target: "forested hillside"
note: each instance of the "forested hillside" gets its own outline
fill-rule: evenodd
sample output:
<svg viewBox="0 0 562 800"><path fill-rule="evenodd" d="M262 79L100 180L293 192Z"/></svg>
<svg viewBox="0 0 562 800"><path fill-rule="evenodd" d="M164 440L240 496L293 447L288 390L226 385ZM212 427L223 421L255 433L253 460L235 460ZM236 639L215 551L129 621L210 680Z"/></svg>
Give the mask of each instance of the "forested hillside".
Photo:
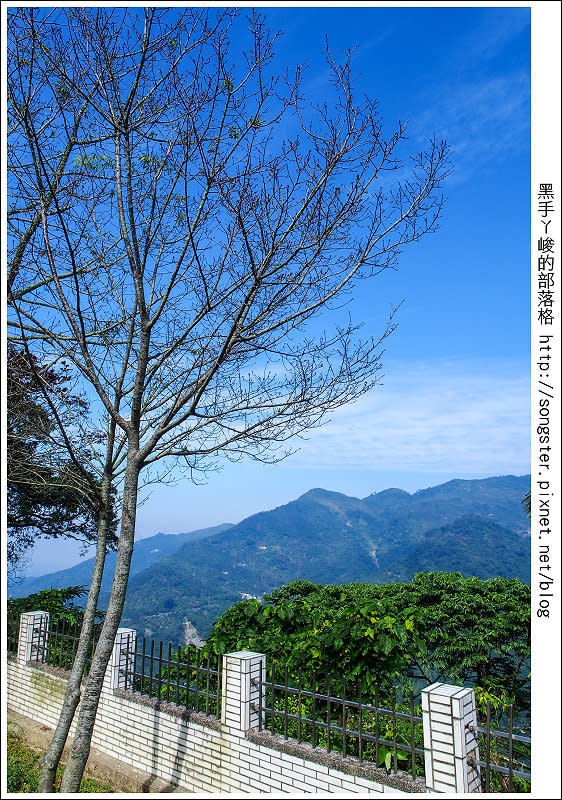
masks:
<svg viewBox="0 0 562 800"><path fill-rule="evenodd" d="M182 544L218 534L232 526L226 523L209 528L200 529L186 533L172 534L158 534L136 542L131 564L131 576L150 567L167 555L177 551ZM89 558L68 569L36 577L31 577L9 585L9 596L14 598L23 597L51 587L63 588L82 585L89 586L92 575L94 559ZM101 608L110 590L116 559L116 552L109 552L106 557L100 600Z"/></svg>
<svg viewBox="0 0 562 800"><path fill-rule="evenodd" d="M530 544L527 519L520 502L530 487L530 477L509 476L471 481L456 480L411 494L394 488L359 499L317 488L281 507L249 517L223 533L194 543L188 543L150 568L138 573L130 582L123 622L148 636L181 642L186 618L205 637L215 619L232 603L249 596L259 597L278 586L298 578L323 584L356 581L376 583L410 579L417 571L437 569L460 570L464 575L517 577L528 582Z"/></svg>

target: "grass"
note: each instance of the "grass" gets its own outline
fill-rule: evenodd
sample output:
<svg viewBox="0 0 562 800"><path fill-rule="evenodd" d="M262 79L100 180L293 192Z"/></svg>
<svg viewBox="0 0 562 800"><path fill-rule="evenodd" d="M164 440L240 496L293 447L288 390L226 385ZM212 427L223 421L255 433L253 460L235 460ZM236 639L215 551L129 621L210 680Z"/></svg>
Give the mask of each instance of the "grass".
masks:
<svg viewBox="0 0 562 800"><path fill-rule="evenodd" d="M7 762L6 766L7 776L7 792L32 793L37 792L39 773L39 760L43 753L31 747L16 733L9 731L7 738ZM89 778L84 778L81 783L80 791L87 793L99 793L116 791L111 786ZM58 769L56 785L57 789L63 770L62 765Z"/></svg>

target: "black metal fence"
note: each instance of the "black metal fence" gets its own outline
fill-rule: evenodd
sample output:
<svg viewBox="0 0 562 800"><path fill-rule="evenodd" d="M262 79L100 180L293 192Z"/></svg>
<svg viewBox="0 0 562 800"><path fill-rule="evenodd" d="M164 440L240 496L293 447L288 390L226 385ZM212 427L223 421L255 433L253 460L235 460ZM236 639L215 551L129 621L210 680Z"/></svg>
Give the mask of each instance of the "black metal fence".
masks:
<svg viewBox="0 0 562 800"><path fill-rule="evenodd" d="M259 688L259 702L253 705L258 714L260 728L294 739L311 743L313 747L320 747L382 766L389 772L399 770L409 772L413 779L424 775L423 729L419 697L411 691L384 688L376 685L366 694L360 682L337 678L328 673L322 686L318 685L316 671L304 678L301 668L295 674L297 686L289 685L289 669L272 661L254 682Z"/></svg>
<svg viewBox="0 0 562 800"><path fill-rule="evenodd" d="M81 623L62 619L50 626L48 630L42 628L34 638L31 647L31 660L39 660L51 665L67 670L71 670L78 648L81 630ZM84 674L89 674L90 667L101 629L101 624L95 624L88 646Z"/></svg>
<svg viewBox="0 0 562 800"><path fill-rule="evenodd" d="M314 670L304 675L301 669L289 672L288 667L271 661L252 683L258 687L258 702L252 705L259 718L259 728L294 740L377 764L390 772L408 772L414 779L424 776L423 726L418 692L397 687L369 686L368 691L359 680L354 682L328 672L320 685ZM133 691L216 717L221 715L222 656L191 644L181 649L144 639L125 652L124 685ZM480 758L473 763L480 769L483 792L529 792L531 777L531 739L515 720L513 705L505 706L498 713L488 699L483 720L476 728ZM81 625L67 620L60 621L34 633L30 658L66 669L71 669L78 646ZM7 652L17 653L20 615L7 615ZM100 631L100 625L96 625L86 661L87 675Z"/></svg>
<svg viewBox="0 0 562 800"><path fill-rule="evenodd" d="M486 712L483 724L477 726L480 759L475 763L481 770L483 792L530 792L531 784L531 738L514 730L514 709L511 704L502 710L500 719L496 719L496 724L504 723L506 730L492 729L493 709L489 699L486 704Z"/></svg>
<svg viewBox="0 0 562 800"><path fill-rule="evenodd" d="M161 641L156 645L153 639L149 644L144 638L141 643L137 642L133 652L127 652L125 672L125 685L146 696L155 697L192 710L219 717L221 713L221 683L222 657L194 645L173 649L171 644L166 645Z"/></svg>

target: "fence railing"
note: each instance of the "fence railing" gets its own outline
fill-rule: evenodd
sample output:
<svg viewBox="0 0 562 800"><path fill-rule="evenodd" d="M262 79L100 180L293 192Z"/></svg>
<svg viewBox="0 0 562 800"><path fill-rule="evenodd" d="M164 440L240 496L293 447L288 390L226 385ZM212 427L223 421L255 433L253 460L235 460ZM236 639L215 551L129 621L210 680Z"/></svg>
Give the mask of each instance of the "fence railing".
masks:
<svg viewBox="0 0 562 800"><path fill-rule="evenodd" d="M475 762L482 772L482 787L484 792L513 792L530 791L531 771L531 738L521 733L514 732L514 710L513 705L508 705L506 710L502 715L508 730L497 730L492 728L492 707L489 699L486 704L486 716L482 724L475 727L478 735L480 758Z"/></svg>
<svg viewBox="0 0 562 800"><path fill-rule="evenodd" d="M110 690L120 688L222 719L223 724L245 731L254 728L318 748L385 768L387 773L409 773L413 781L424 776L426 786L433 791L529 792L531 776L531 741L511 705L494 708L488 699L484 715L478 716L474 690L436 682L419 693L406 688L366 684L336 674L289 668L261 654L243 651L222 656L192 645L173 649L171 644L137 639L135 630L119 629L111 661ZM81 626L64 619L50 625L47 612L30 612L19 617L7 616L7 646L20 663L37 662L70 669L75 658ZM101 628L96 624L85 667L88 672ZM459 758L463 760L465 773L459 789L458 770L449 768Z"/></svg>
<svg viewBox="0 0 562 800"><path fill-rule="evenodd" d="M31 645L31 658L63 669L70 670L75 658L79 643L81 628L81 624L62 619L51 625L48 630L41 630L36 640ZM89 642L86 657L84 675L89 674L94 651L100 634L101 624L96 624Z"/></svg>
<svg viewBox="0 0 562 800"><path fill-rule="evenodd" d="M252 683L259 686L259 702L252 705L259 715L259 728L318 747L341 753L343 757L353 756L362 761L369 761L386 768L387 772L408 771L413 779L424 775L423 734L421 708L413 691L400 694L397 688L390 689L375 685L366 696L361 681L337 680L338 692L332 691L332 674L328 672L322 686L318 685L316 670L304 680L301 668L296 671L296 686L290 685L288 668L272 661Z"/></svg>
<svg viewBox="0 0 562 800"><path fill-rule="evenodd" d="M221 677L222 657L194 645L173 649L170 643L166 646L161 640L157 646L152 639L148 645L144 638L141 644L137 641L132 652L127 651L125 662L125 685L135 691L146 696L154 697L183 706L188 709L219 717L221 713Z"/></svg>

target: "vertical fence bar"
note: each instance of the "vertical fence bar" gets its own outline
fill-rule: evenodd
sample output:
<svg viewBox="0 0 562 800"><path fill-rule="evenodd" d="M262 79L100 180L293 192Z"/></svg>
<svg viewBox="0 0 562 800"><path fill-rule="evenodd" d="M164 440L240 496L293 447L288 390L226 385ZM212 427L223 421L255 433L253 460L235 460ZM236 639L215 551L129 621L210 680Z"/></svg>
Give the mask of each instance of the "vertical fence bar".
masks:
<svg viewBox="0 0 562 800"><path fill-rule="evenodd" d="M342 754L344 758L346 755L346 724L347 720L346 695L346 680L345 676L343 680L342 691Z"/></svg>
<svg viewBox="0 0 562 800"><path fill-rule="evenodd" d="M211 669L210 665L211 661L210 649L208 649L207 653L206 674L206 691L205 708L205 712L208 716L209 712L210 692L210 685Z"/></svg>
<svg viewBox="0 0 562 800"><path fill-rule="evenodd" d="M57 663L58 666L64 667L65 665L67 653L66 647L68 638L68 633L70 624L68 620L64 619L59 627L59 653ZM41 644L42 632L40 631L38 638L38 651L37 658L39 655L39 649Z"/></svg>
<svg viewBox="0 0 562 800"><path fill-rule="evenodd" d="M170 700L170 686L172 678L172 646L170 642L168 644L167 671L166 690L166 701L169 702Z"/></svg>
<svg viewBox="0 0 562 800"><path fill-rule="evenodd" d="M176 690L175 701L176 705L179 705L180 695L180 688L181 678L180 663L181 649L178 644L177 652L177 656L176 679Z"/></svg>
<svg viewBox="0 0 562 800"><path fill-rule="evenodd" d="M375 762L378 766L379 758L379 739L380 735L379 724L379 688L378 683L375 686Z"/></svg>
<svg viewBox="0 0 562 800"><path fill-rule="evenodd" d="M139 642L135 636L134 645L134 650L133 667L130 690L133 691L135 690L135 677L137 673L138 669L138 652Z"/></svg>
<svg viewBox="0 0 562 800"><path fill-rule="evenodd" d="M66 656L68 655L67 648L68 637L69 637L70 624L69 620L64 620L62 627L59 634L60 648L59 665L63 667L66 665ZM42 631L39 636L39 644L41 641Z"/></svg>
<svg viewBox="0 0 562 800"><path fill-rule="evenodd" d="M162 685L163 679L162 675L163 653L163 643L160 639L159 646L158 671L158 677L157 675L158 683L157 682L158 690L158 698L161 698L162 694Z"/></svg>
<svg viewBox="0 0 562 800"><path fill-rule="evenodd" d="M508 767L509 771L508 778L508 791L512 793L513 787L513 705L510 704L508 714L508 753L509 763Z"/></svg>
<svg viewBox="0 0 562 800"><path fill-rule="evenodd" d="M284 671L284 720L283 724L284 738L287 739L288 737L288 679L288 668L285 664Z"/></svg>
<svg viewBox="0 0 562 800"><path fill-rule="evenodd" d="M317 679L315 668L314 670L313 668L312 679L313 683L312 688L312 745L314 749L317 745L317 719L316 708L317 710L316 701Z"/></svg>
<svg viewBox="0 0 562 800"><path fill-rule="evenodd" d="M297 733L297 737L299 744L302 739L302 669L300 666L298 669L298 714Z"/></svg>
<svg viewBox="0 0 562 800"><path fill-rule="evenodd" d="M143 637L142 650L142 660L140 688L141 694L144 694L144 689L146 666L146 639L147 638Z"/></svg>
<svg viewBox="0 0 562 800"><path fill-rule="evenodd" d="M151 640L150 655L149 681L149 695L152 696L153 692L153 683L154 661L154 639Z"/></svg>
<svg viewBox="0 0 562 800"><path fill-rule="evenodd" d="M487 733L486 756L486 792L490 792L490 775L491 753L491 703L488 699L487 704L486 735Z"/></svg>
<svg viewBox="0 0 562 800"><path fill-rule="evenodd" d="M217 714L220 715L221 704L222 700L222 662L223 658L222 655L217 654L217 710Z"/></svg>
<svg viewBox="0 0 562 800"><path fill-rule="evenodd" d="M332 673L328 672L327 677L327 740L327 749L329 753L331 750L331 719L330 721L331 713L331 674Z"/></svg>
<svg viewBox="0 0 562 800"><path fill-rule="evenodd" d="M263 698L262 694L263 690L263 661L260 661L259 670L259 682L258 686L259 692L258 704L259 708L258 709L259 717L258 728L261 733L263 725L262 723L263 707Z"/></svg>
<svg viewBox="0 0 562 800"><path fill-rule="evenodd" d="M64 664L65 650L65 640L69 624L68 620L63 620L56 625L57 634L57 641L58 649L55 647L55 662L57 666L61 666ZM40 632L38 642L38 647L40 646L41 634Z"/></svg>
<svg viewBox="0 0 562 800"><path fill-rule="evenodd" d="M414 709L414 695L413 690L410 690L410 704L410 729L411 737L410 741L411 749L411 757L412 779L415 780L416 774L416 763L415 740L415 732Z"/></svg>
<svg viewBox="0 0 562 800"><path fill-rule="evenodd" d="M272 733L275 733L275 697L274 699L275 691L275 660L272 661L271 676L271 729Z"/></svg>
<svg viewBox="0 0 562 800"><path fill-rule="evenodd" d="M186 708L189 708L190 695L191 689L191 675L190 652L190 645L188 644L186 648L186 677L186 698L185 702Z"/></svg>
<svg viewBox="0 0 562 800"><path fill-rule="evenodd" d="M195 699L195 705L196 711L200 711L200 675L201 653L200 649L195 645L196 653L196 661L195 686L196 690Z"/></svg>
<svg viewBox="0 0 562 800"><path fill-rule="evenodd" d="M393 752L394 772L397 773L397 748L396 744L397 732L397 720L396 713L397 697L396 688L393 691L392 719L392 738Z"/></svg>
<svg viewBox="0 0 562 800"><path fill-rule="evenodd" d="M357 691L358 701L358 755L361 762L363 761L363 724L362 715L363 711L362 706L362 691L361 680L359 677Z"/></svg>

